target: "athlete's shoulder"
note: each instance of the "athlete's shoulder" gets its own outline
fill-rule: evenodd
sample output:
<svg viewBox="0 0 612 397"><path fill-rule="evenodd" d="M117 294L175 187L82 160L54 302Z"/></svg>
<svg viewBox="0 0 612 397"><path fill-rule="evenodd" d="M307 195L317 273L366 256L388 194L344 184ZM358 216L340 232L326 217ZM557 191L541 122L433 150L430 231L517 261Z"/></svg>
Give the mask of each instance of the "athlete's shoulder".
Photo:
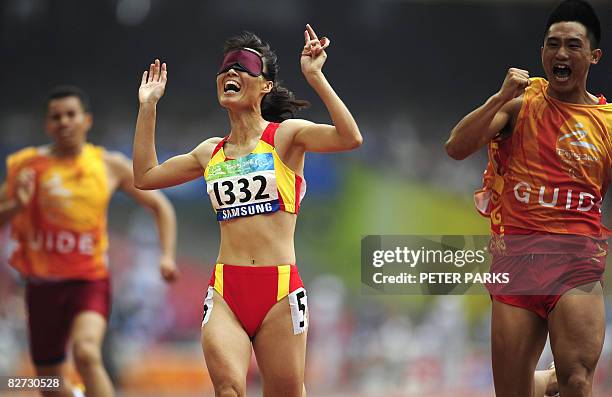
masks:
<svg viewBox="0 0 612 397"><path fill-rule="evenodd" d="M86 143L84 147L84 152L89 153L99 157L104 158L104 157L108 151L105 147L97 145L90 143Z"/></svg>
<svg viewBox="0 0 612 397"><path fill-rule="evenodd" d="M287 119L280 123L276 132L275 142L275 146L280 146L281 148L285 145L291 145L296 135L306 127L316 124L312 122L304 119Z"/></svg>
<svg viewBox="0 0 612 397"><path fill-rule="evenodd" d="M108 150L101 148L102 150L99 152L106 163L113 165L116 164L123 164L130 163L130 159L124 154L118 151L112 150Z"/></svg>
<svg viewBox="0 0 612 397"><path fill-rule="evenodd" d="M540 100L546 101L546 89L548 85L548 81L544 78L540 77L533 77L529 79L529 85L521 95L508 102L504 107L507 112L511 115L514 121L521 115L525 116L529 116L533 111L537 111L536 107L530 106Z"/></svg>
<svg viewBox="0 0 612 397"><path fill-rule="evenodd" d="M212 145L215 146L225 138L219 137L212 137L210 138L209 138L200 143L196 148L196 149L199 147L203 147Z"/></svg>
<svg viewBox="0 0 612 397"><path fill-rule="evenodd" d="M612 103L604 102L604 103L597 105L596 108L600 117L604 119L605 131L606 135L608 138L612 154Z"/></svg>
<svg viewBox="0 0 612 397"><path fill-rule="evenodd" d="M521 103L527 101L531 102L538 99L546 100L546 90L548 86L548 82L545 78L539 77L533 77L529 79L529 86L525 89L523 93L519 98L521 98Z"/></svg>
<svg viewBox="0 0 612 397"><path fill-rule="evenodd" d="M545 78L541 77L533 77L528 80L530 80L530 84L529 85L528 90L536 91L540 91L544 90L548 86L548 82Z"/></svg>
<svg viewBox="0 0 612 397"><path fill-rule="evenodd" d="M289 119L282 121L279 125L277 132L279 134L289 134L293 133L294 134L306 126L313 125L314 123L310 121L303 119Z"/></svg>
<svg viewBox="0 0 612 397"><path fill-rule="evenodd" d="M597 99L598 103L596 105L597 109L598 109L604 112L605 116L608 118L612 117L612 103L607 100L606 96L602 95L604 94L598 94Z"/></svg>
<svg viewBox="0 0 612 397"><path fill-rule="evenodd" d="M203 165L207 164L213 155L214 152L218 145L222 142L224 138L218 137L212 137L205 140L199 144L192 150L190 154L194 156L202 166Z"/></svg>
<svg viewBox="0 0 612 397"><path fill-rule="evenodd" d="M117 177L122 178L131 175L132 171L132 164L130 159L125 155L119 151L109 150L104 149L100 154L101 154L105 165L112 175L113 177Z"/></svg>
<svg viewBox="0 0 612 397"><path fill-rule="evenodd" d="M40 155L44 147L38 147L30 146L19 150L9 155L6 160L7 166L9 168L18 167L34 159Z"/></svg>

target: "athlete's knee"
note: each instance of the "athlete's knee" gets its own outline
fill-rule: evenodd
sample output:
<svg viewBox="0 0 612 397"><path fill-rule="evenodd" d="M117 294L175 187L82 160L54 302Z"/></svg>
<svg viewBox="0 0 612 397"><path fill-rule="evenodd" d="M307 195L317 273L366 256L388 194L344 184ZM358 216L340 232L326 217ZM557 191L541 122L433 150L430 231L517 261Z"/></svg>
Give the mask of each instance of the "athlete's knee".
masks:
<svg viewBox="0 0 612 397"><path fill-rule="evenodd" d="M577 393L580 395L588 395L592 387L592 382L594 369L592 369L584 365L576 365L560 374L558 374L557 381L561 387L561 389L570 389L573 393Z"/></svg>
<svg viewBox="0 0 612 397"><path fill-rule="evenodd" d="M220 382L214 386L215 392L215 397L242 397L246 395L245 388L239 382L231 380L227 380Z"/></svg>
<svg viewBox="0 0 612 397"><path fill-rule="evenodd" d="M575 393L578 392L585 395L585 397L591 388L591 379L584 373L574 373L568 377L566 382L566 386Z"/></svg>
<svg viewBox="0 0 612 397"><path fill-rule="evenodd" d="M78 369L85 370L102 364L101 348L98 344L93 341L87 340L80 341L75 341L73 348L74 361Z"/></svg>
<svg viewBox="0 0 612 397"><path fill-rule="evenodd" d="M303 378L295 376L276 376L273 380L267 381L264 380L264 397L281 395L288 397L300 397L305 396L305 389L303 381Z"/></svg>

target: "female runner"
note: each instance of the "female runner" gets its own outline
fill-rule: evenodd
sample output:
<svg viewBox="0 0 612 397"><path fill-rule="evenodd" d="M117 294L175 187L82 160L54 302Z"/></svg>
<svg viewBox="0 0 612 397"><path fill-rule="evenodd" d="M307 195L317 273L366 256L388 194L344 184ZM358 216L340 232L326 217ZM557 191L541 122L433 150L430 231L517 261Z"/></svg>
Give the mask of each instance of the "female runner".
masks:
<svg viewBox="0 0 612 397"><path fill-rule="evenodd" d="M226 41L222 61L216 77L218 101L227 110L231 128L228 136L208 138L190 152L158 164L154 139L157 103L164 93L167 80L167 66L156 59L144 73L139 91L140 104L134 143L134 163L135 185L141 189L158 189L180 184L204 175L209 195L220 225L221 237L220 251L205 299L202 327L202 345L206 362L217 396L245 396L248 362L253 348L262 375L264 396L305 396L304 373L308 317L305 291L297 271L293 238L300 202L306 189L303 173L305 152L334 152L356 149L363 141L355 120L322 73L330 41L324 37L320 39L308 24L304 33L305 45L301 54L301 69L307 81L324 103L334 125L324 125L293 118L298 110L306 106L308 102L296 100L291 92L279 85L277 79L278 65L276 56L269 46L255 35L247 32Z"/></svg>

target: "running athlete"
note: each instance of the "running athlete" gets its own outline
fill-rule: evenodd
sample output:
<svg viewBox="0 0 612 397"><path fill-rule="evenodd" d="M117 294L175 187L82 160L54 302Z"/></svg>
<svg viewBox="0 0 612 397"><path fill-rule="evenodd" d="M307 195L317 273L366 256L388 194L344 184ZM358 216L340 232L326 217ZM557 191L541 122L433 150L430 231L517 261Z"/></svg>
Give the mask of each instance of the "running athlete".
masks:
<svg viewBox="0 0 612 397"><path fill-rule="evenodd" d="M70 346L77 370L83 381L88 397L109 397L113 395L113 387L102 363L101 348L110 310L110 290L107 257L107 209L111 195L116 189L121 189L154 213L159 232L161 247L160 270L164 279L171 282L177 275L175 260L176 222L173 207L160 192L143 192L133 187L133 175L130 161L120 153L112 152L86 142L87 134L92 125L92 116L88 99L83 91L75 87L58 87L52 91L47 100L46 130L52 142L46 146L25 148L7 157L7 180L0 186L0 225L11 221L11 234L15 247L9 262L26 280L26 296L31 354L38 376L60 376L65 381L59 391L42 391L43 396L73 396L73 391L66 378L67 372L66 353Z"/></svg>
<svg viewBox="0 0 612 397"><path fill-rule="evenodd" d="M327 81L322 70L330 40L319 38L308 24L304 33L305 44L301 54L301 69L307 81L320 97L329 112L334 125L323 125L292 118L307 102L295 100L292 93L279 85L277 57L267 44L253 34L247 32L227 40L216 78L219 104L228 111L231 132L223 138L211 138L204 141L192 151L158 164L154 141L156 106L164 91L167 79L167 66L156 60L143 75L139 93L140 106L134 144L134 169L136 186L142 189L155 189L175 185L203 176L221 229L221 247L205 300L202 327L202 345L206 362L217 396L245 396L248 363L253 348L262 374L264 396L302 396L305 390L303 385L308 317L305 291L297 271L293 238L297 216L306 187L303 175L305 152L334 152L354 149L361 144L362 138L355 120Z"/></svg>
<svg viewBox="0 0 612 397"><path fill-rule="evenodd" d="M612 143L609 132L612 127L612 109L603 96L592 95L586 88L589 69L601 59L599 19L590 4L582 0L565 0L552 11L546 26L541 56L546 78L530 78L528 70L510 68L500 90L455 126L446 145L448 155L461 160L488 144L489 162L484 178L484 188L474 196L479 211L491 219L493 260L491 272L509 272L511 280L516 279L512 286L488 285L492 298L492 365L497 396L532 396L534 384L533 372L549 332L560 396L591 396L594 371L603 345L605 322L601 280L605 265L607 231L601 223L601 203L610 178Z"/></svg>

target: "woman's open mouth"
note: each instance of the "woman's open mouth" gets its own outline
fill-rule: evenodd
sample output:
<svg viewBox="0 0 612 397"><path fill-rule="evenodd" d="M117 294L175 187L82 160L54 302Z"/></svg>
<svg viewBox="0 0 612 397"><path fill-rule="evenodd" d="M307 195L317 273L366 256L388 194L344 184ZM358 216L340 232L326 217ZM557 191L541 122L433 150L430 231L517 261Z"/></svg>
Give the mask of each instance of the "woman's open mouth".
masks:
<svg viewBox="0 0 612 397"><path fill-rule="evenodd" d="M224 83L224 93L233 94L237 93L240 91L241 87L239 83L233 80L229 80Z"/></svg>

